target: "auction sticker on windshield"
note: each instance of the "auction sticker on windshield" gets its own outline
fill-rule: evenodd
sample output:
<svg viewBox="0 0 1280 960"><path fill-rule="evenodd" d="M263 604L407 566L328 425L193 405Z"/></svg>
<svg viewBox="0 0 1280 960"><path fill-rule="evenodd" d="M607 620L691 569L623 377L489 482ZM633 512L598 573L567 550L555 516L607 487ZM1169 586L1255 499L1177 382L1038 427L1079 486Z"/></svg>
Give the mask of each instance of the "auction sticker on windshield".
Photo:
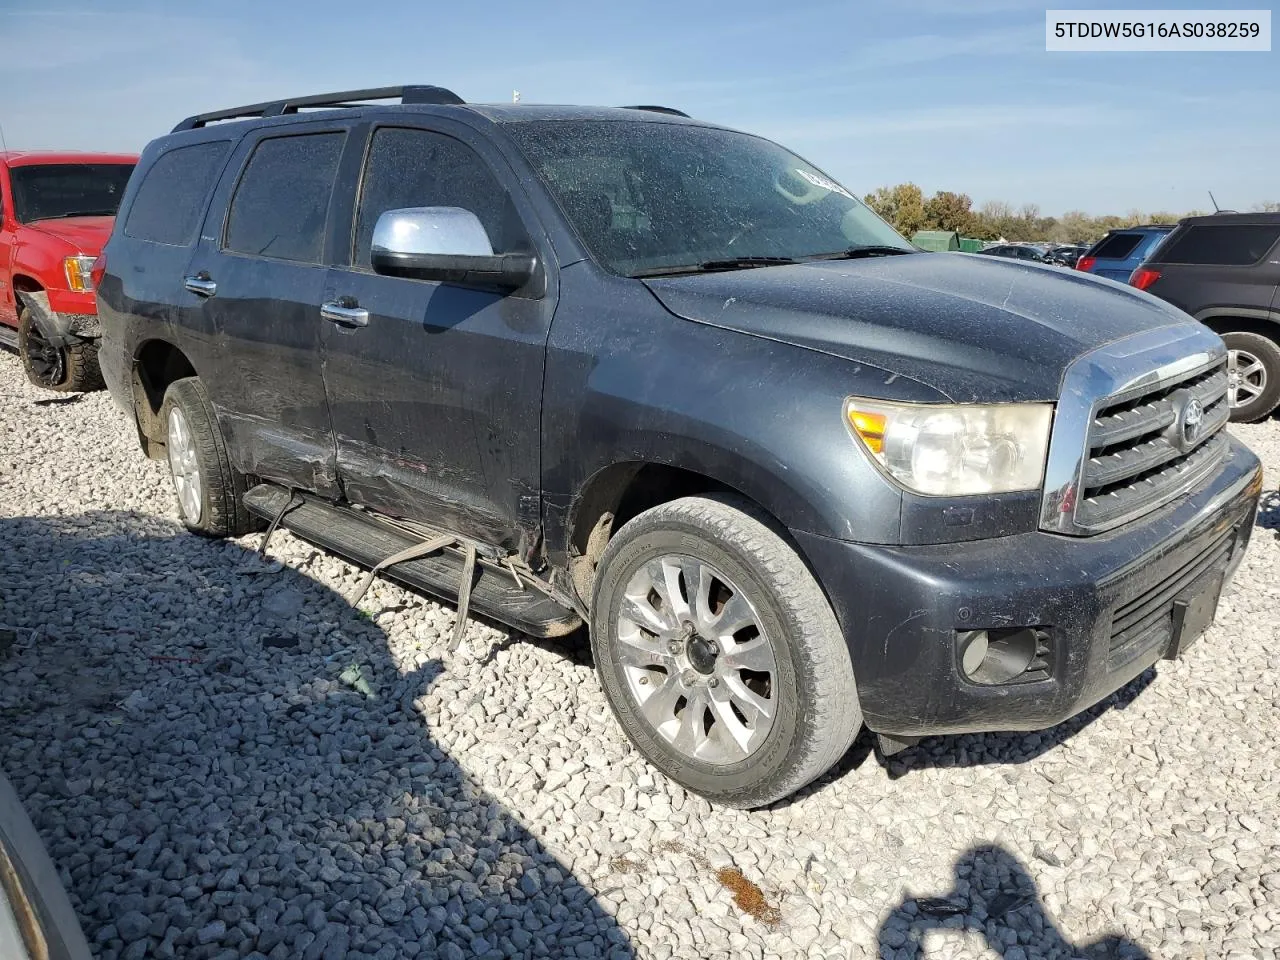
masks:
<svg viewBox="0 0 1280 960"><path fill-rule="evenodd" d="M1046 50L1052 52L1271 52L1271 10L1046 10Z"/></svg>

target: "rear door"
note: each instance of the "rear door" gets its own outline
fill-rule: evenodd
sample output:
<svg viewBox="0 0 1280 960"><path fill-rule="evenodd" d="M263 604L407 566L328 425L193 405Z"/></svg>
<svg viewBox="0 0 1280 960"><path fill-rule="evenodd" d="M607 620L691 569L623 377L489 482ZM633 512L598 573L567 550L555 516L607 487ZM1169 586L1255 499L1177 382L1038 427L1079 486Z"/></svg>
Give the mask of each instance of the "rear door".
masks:
<svg viewBox="0 0 1280 960"><path fill-rule="evenodd" d="M334 448L320 364L321 303L326 277L325 246L336 173L351 124L315 122L272 127L252 133L240 143L215 196L198 247L186 271L181 320L189 339L204 343L215 374L205 378L235 467L248 474L328 495L338 494Z"/></svg>
<svg viewBox="0 0 1280 960"><path fill-rule="evenodd" d="M153 339L179 343L198 372L214 375L221 361L215 342L204 336L189 342L185 336L175 336L173 327L185 311L200 304L184 287L184 277L195 250L208 201L231 154L234 141L211 130L204 139L165 149L153 146L146 149L127 188L113 234L105 247L107 269L97 291L97 305L104 332L98 359L108 384L117 398L129 395L132 362L146 342Z"/></svg>
<svg viewBox="0 0 1280 960"><path fill-rule="evenodd" d="M556 277L546 255L549 248L527 203L499 151L470 128L441 119L373 124L366 145L351 172L354 200L344 258L329 273L325 301L368 312L366 326L322 325L325 383L334 428L340 477L346 496L354 502L524 554L536 546L540 524L540 416L545 347L555 302ZM496 253L534 252L543 265L540 282L513 293L501 293L450 284L375 274L369 266L372 231L379 214L392 209L434 206L460 207L477 214Z"/></svg>

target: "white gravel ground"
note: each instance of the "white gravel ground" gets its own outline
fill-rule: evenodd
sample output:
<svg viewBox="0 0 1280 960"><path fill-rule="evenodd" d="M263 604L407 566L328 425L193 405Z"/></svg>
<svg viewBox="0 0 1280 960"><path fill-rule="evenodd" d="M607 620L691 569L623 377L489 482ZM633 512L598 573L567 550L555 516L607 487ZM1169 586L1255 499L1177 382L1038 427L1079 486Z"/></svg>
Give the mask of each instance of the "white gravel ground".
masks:
<svg viewBox="0 0 1280 960"><path fill-rule="evenodd" d="M532 643L476 622L457 655L445 652L454 610L380 583L354 612L341 597L357 583L357 570L283 534L272 542L281 569L256 563L245 542L211 543L181 530L164 466L143 459L127 422L103 393L62 402L27 386L15 357L0 353L0 625L18 630L18 641L0 652L0 757L63 872L88 937L101 958L367 958L495 956L664 957L1274 957L1280 954L1280 723L1279 545L1273 528L1260 528L1212 631L1181 663L1164 663L1088 714L1044 734L934 738L881 767L862 740L834 773L787 804L751 813L717 810L656 774L628 745L609 715L585 651L578 644ZM1268 489L1280 470L1280 421L1237 430L1268 462ZM377 698L368 699L340 677L356 662Z"/></svg>

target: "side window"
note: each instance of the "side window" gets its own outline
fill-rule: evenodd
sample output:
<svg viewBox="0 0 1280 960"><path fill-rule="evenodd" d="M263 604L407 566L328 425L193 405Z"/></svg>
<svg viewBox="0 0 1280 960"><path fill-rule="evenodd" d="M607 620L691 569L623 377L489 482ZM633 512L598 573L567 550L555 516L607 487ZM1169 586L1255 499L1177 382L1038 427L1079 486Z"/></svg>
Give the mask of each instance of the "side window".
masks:
<svg viewBox="0 0 1280 960"><path fill-rule="evenodd" d="M1270 251L1280 237L1280 225L1248 225L1244 224L1220 225L1191 225L1185 232L1170 241L1167 250L1160 250L1160 262L1244 266L1257 263Z"/></svg>
<svg viewBox="0 0 1280 960"><path fill-rule="evenodd" d="M195 239L210 192L230 148L230 141L210 141L176 148L160 156L146 172L129 209L124 227L125 235L137 239L178 246L189 245Z"/></svg>
<svg viewBox="0 0 1280 960"><path fill-rule="evenodd" d="M224 248L238 253L296 261L318 263L322 259L326 219L337 167L345 137L344 133L332 132L265 139L257 145L232 198L227 223Z"/></svg>
<svg viewBox="0 0 1280 960"><path fill-rule="evenodd" d="M528 250L528 241L509 195L484 162L470 147L448 136L426 130L384 127L375 130L370 145L356 218L353 257L355 266L369 267L372 235L378 217L387 210L418 207L447 206L463 208L475 214L485 229L496 254Z"/></svg>

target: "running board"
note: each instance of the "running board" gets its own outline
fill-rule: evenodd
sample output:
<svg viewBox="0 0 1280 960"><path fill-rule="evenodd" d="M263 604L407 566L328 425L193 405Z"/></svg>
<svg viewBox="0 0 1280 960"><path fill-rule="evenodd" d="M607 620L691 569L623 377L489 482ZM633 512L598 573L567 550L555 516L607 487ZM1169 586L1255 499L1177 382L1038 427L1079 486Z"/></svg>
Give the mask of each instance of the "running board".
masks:
<svg viewBox="0 0 1280 960"><path fill-rule="evenodd" d="M369 569L421 541L417 538L351 506L333 504L315 496L264 483L251 488L243 497L246 508L259 517L273 521L285 510L278 523L299 537ZM472 581L470 609L530 635L543 638L566 635L583 624L576 612L523 582L517 586L517 574L476 563ZM381 572L382 576L456 605L466 560L453 549L442 549L428 555L394 564Z"/></svg>
<svg viewBox="0 0 1280 960"><path fill-rule="evenodd" d="M15 350L18 350L18 335L16 330L0 323L0 344Z"/></svg>

